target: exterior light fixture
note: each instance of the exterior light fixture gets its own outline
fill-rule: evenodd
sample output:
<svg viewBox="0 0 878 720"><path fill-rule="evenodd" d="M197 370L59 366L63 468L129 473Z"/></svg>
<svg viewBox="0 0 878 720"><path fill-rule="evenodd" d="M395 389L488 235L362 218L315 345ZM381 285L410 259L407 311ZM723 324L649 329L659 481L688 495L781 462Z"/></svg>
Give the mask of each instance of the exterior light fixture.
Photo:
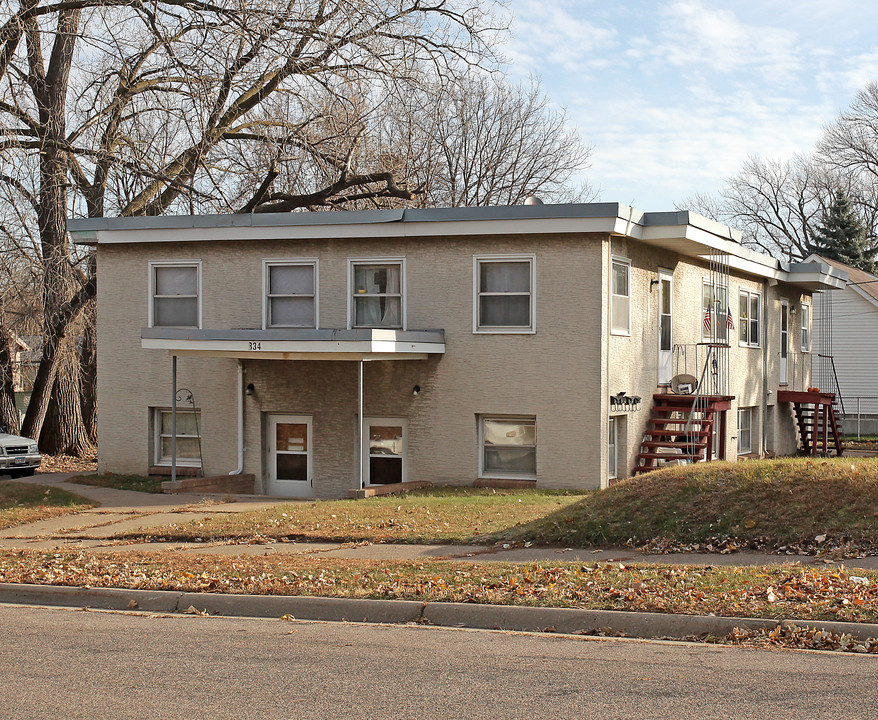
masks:
<svg viewBox="0 0 878 720"><path fill-rule="evenodd" d="M413 396L417 396L419 395L421 391L421 387L419 385L415 385L412 390L412 392Z"/></svg>
<svg viewBox="0 0 878 720"><path fill-rule="evenodd" d="M255 392L255 387L253 383L248 383L245 389L245 394L248 396L253 396Z"/></svg>

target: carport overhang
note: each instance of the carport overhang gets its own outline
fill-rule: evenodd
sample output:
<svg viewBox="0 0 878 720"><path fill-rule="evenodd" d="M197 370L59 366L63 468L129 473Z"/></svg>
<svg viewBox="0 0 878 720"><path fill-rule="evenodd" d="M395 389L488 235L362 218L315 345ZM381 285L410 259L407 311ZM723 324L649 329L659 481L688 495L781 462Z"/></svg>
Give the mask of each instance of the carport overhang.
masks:
<svg viewBox="0 0 878 720"><path fill-rule="evenodd" d="M172 356L193 356L222 357L235 359L368 361L383 360L423 360L432 355L445 354L444 330L342 329L232 329L218 330L163 328L142 328L141 343L144 349L166 350Z"/></svg>

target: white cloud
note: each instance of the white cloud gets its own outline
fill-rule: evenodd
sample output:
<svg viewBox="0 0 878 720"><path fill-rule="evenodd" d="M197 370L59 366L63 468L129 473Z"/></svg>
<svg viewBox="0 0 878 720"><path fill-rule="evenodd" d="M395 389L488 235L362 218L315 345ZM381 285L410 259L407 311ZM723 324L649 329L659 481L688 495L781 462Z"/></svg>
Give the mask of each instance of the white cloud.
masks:
<svg viewBox="0 0 878 720"><path fill-rule="evenodd" d="M589 176L603 188L603 200L630 202L644 210L668 210L677 202L702 192L715 193L723 186L726 179L738 171L747 156L788 157L811 147L819 135L825 108L801 108L805 111L792 117L777 111L772 102L745 92L733 98L725 98L714 104L660 106L645 98L634 98L619 103L614 112L615 121L610 124L590 123L580 129L595 147ZM583 118L579 107L571 106L571 114Z"/></svg>
<svg viewBox="0 0 878 720"><path fill-rule="evenodd" d="M648 59L650 63L667 64L685 72L741 73L757 71L776 80L791 79L802 66L796 33L785 28L743 23L733 11L709 7L700 0L676 0L663 8L655 36L638 38L633 42L630 51L631 57Z"/></svg>
<svg viewBox="0 0 878 720"><path fill-rule="evenodd" d="M615 28L601 25L585 17L583 3L575 0L515 0L511 7L515 16L512 25L512 36L505 53L515 68L526 68L535 73L563 71L580 73L589 68L600 67L606 64L605 54L617 43L617 32Z"/></svg>

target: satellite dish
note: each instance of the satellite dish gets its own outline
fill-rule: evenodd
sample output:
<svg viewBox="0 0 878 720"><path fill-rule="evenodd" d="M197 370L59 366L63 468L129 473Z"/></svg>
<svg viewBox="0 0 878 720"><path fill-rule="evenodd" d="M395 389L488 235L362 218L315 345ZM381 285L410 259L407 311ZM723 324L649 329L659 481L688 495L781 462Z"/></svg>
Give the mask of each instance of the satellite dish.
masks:
<svg viewBox="0 0 878 720"><path fill-rule="evenodd" d="M524 200L524 205L544 205L543 201L535 195L530 195Z"/></svg>
<svg viewBox="0 0 878 720"><path fill-rule="evenodd" d="M697 385L697 378L690 374L680 374L672 377L670 384L672 391L677 394L685 395L689 395L695 392Z"/></svg>

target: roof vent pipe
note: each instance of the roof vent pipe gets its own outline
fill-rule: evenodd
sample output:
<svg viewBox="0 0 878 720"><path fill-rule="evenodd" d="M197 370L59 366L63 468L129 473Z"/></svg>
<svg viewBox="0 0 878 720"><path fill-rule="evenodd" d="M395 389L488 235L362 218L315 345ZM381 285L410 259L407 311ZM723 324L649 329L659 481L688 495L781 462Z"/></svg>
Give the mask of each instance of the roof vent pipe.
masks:
<svg viewBox="0 0 878 720"><path fill-rule="evenodd" d="M524 200L524 205L544 205L543 201L538 198L538 197L534 195L530 195Z"/></svg>

